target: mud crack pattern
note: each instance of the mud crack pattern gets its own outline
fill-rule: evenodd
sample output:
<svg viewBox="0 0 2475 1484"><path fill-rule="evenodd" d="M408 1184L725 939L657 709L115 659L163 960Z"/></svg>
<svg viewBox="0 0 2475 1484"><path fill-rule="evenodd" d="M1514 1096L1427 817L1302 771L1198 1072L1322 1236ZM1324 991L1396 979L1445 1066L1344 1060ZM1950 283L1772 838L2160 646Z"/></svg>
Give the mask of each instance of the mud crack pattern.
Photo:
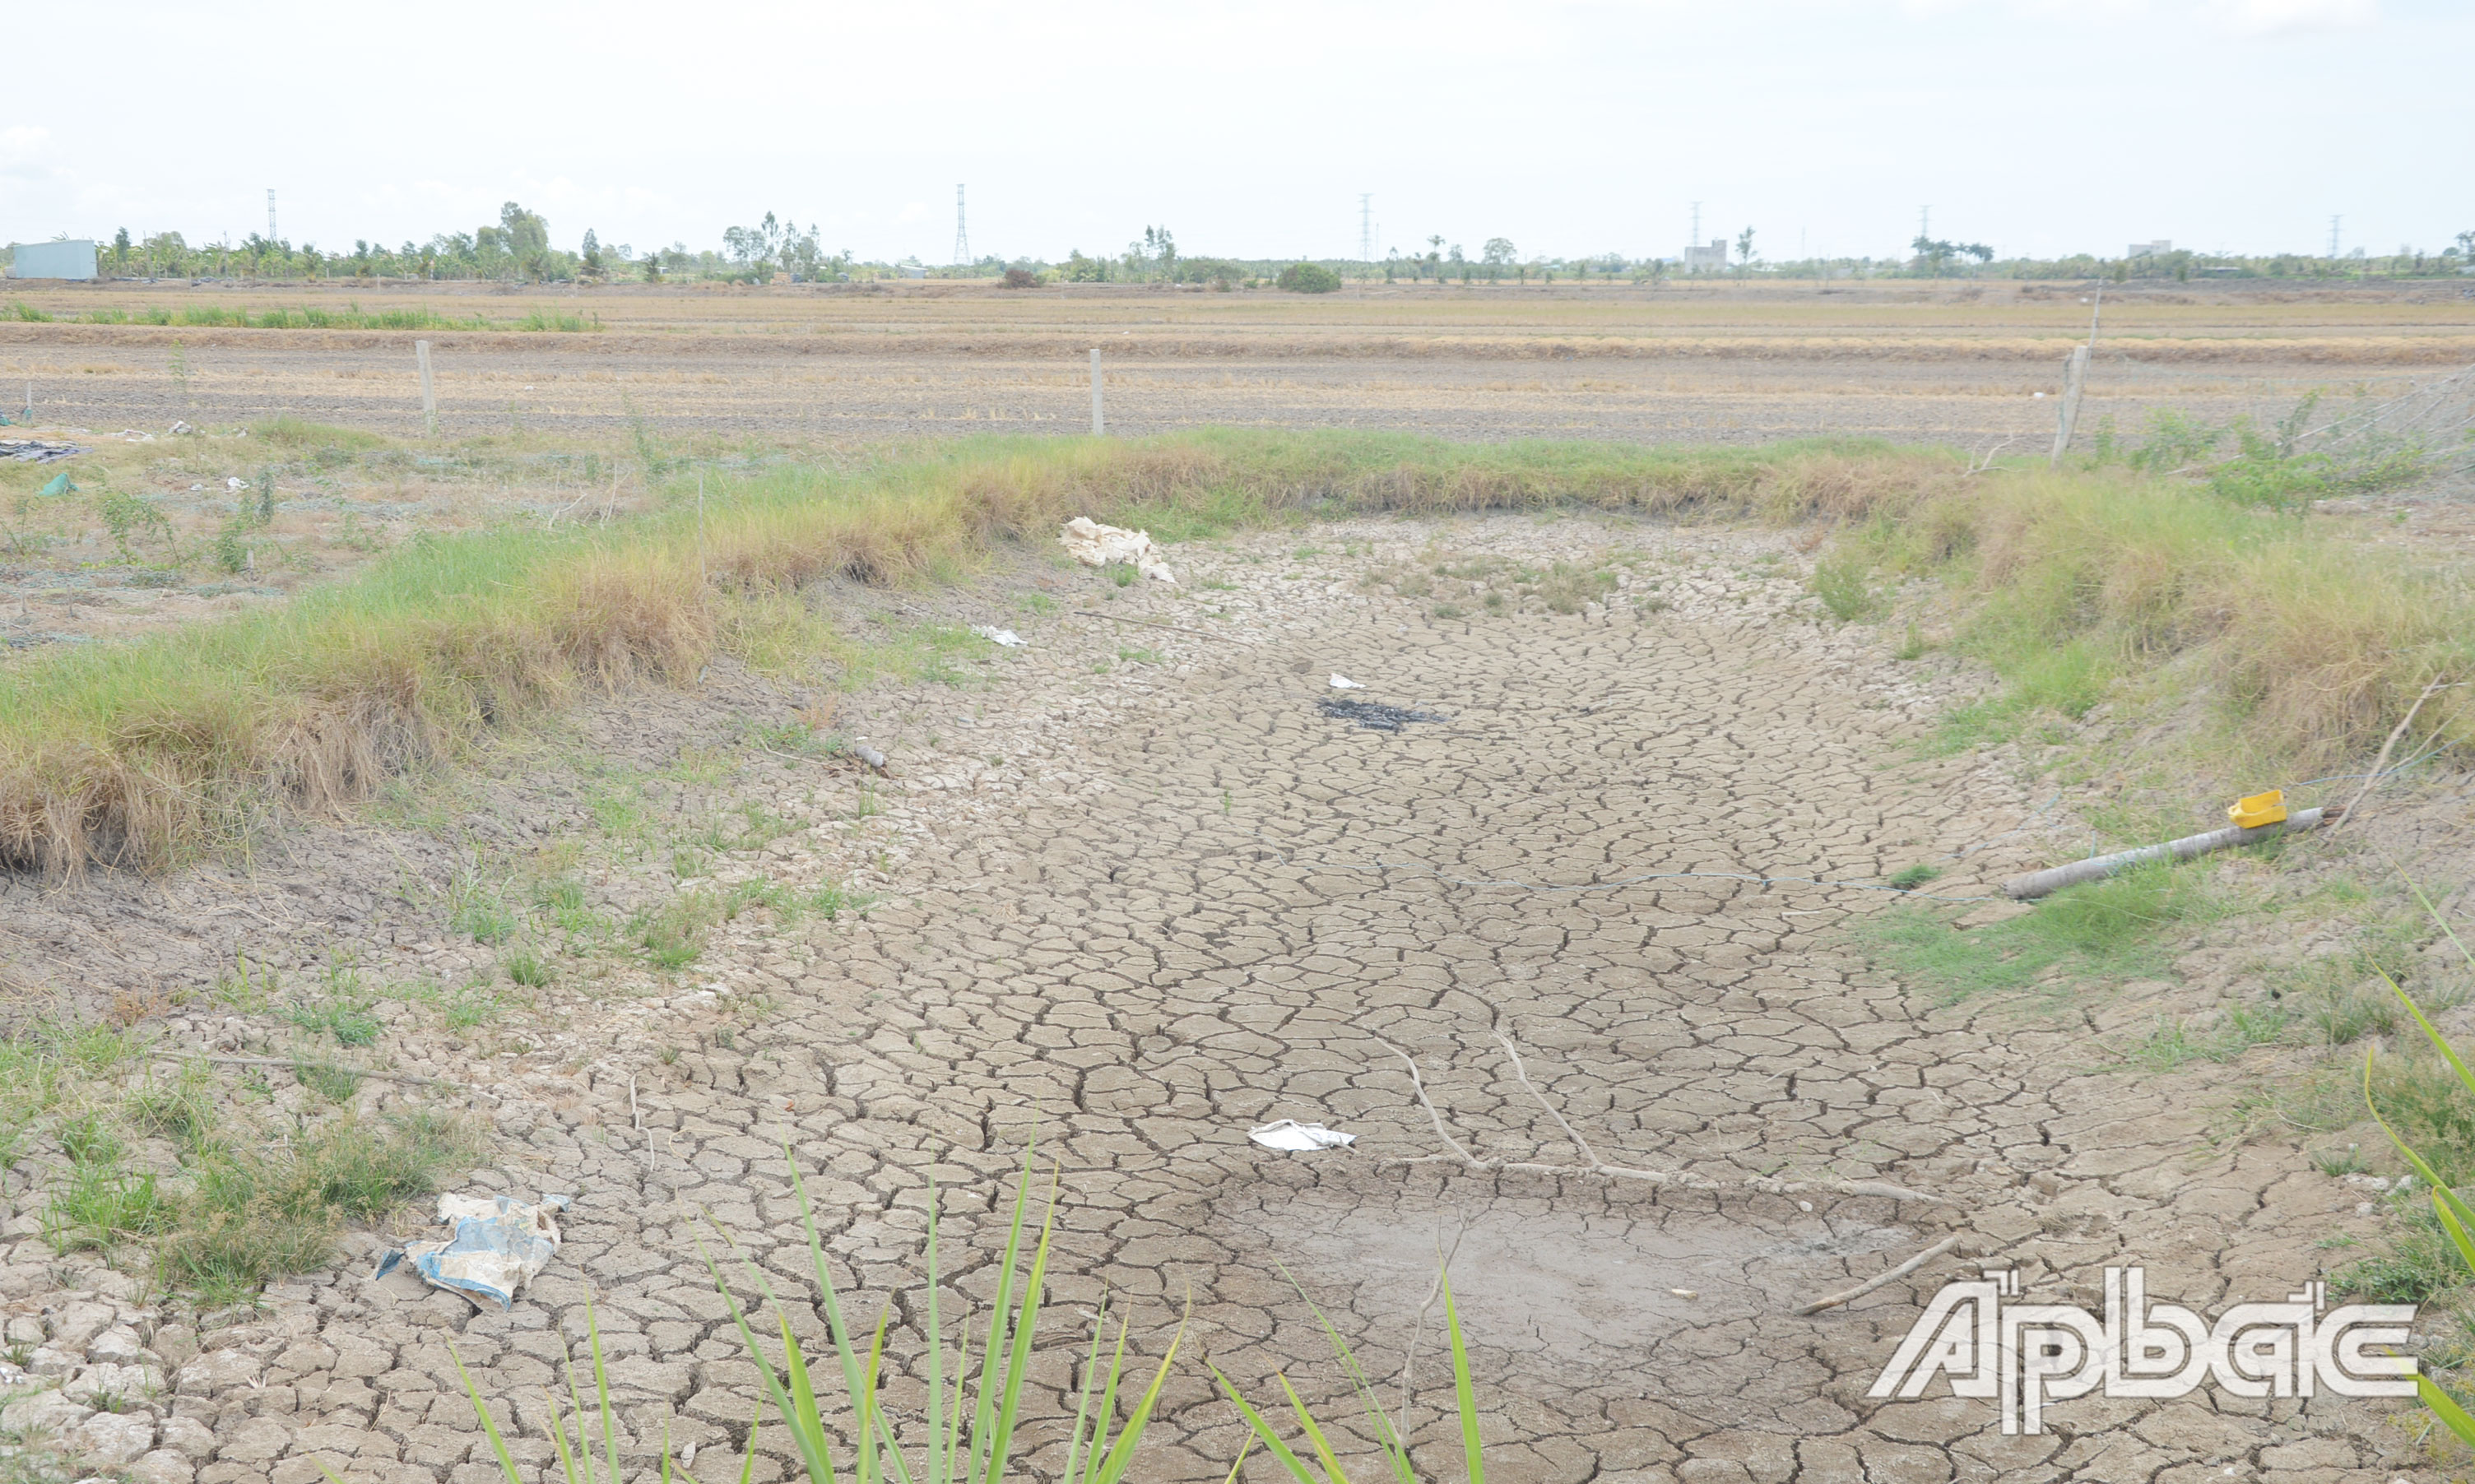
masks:
<svg viewBox="0 0 2475 1484"><path fill-rule="evenodd" d="M268 1320L226 1331L179 1373L177 1410L213 1432L199 1484L313 1484L319 1457L376 1484L479 1484L492 1473L447 1344L521 1425L527 1464L550 1468L545 1390L592 1294L639 1460L667 1428L701 1480L733 1479L758 1391L695 1246L706 1212L790 1293L807 1289L784 1152L804 1170L854 1310L894 1303L902 1365L918 1355L917 1270L930 1179L944 1192L952 1296L985 1301L1004 1227L992 1199L1032 1139L1061 1183L1050 1346L1039 1359L1031 1472L1059 1470L1071 1329L1109 1288L1155 1355L1190 1303L1188 1343L1259 1396L1284 1371L1332 1417L1356 1410L1287 1268L1363 1355L1389 1405L1438 1251L1450 1247L1486 1404L1491 1474L1507 1480L2390 1479L2409 1439L2389 1419L2332 1398L2068 1402L2045 1436L2003 1437L1990 1402L1942 1397L1882 1404L1862 1396L1926 1292L1987 1262L2016 1264L2038 1298L2093 1302L2104 1263L2144 1261L2152 1296L2210 1308L2299 1285L2332 1193L2289 1149L2206 1147L2187 1088L2102 1069L2087 1014L2053 1006L1925 1004L1862 965L1840 929L1888 897L1853 887L2015 823L2019 808L1963 763L1892 765L1927 708L1895 668L1792 616L1792 584L1671 581L1658 614L1613 596L1579 614L1451 622L1341 581L1280 584L1202 553L1195 575L1228 574L1244 611L1226 644L1162 635L1163 664L1093 682L1065 624L1033 633L1056 659L979 716L946 701L946 735L1039 723L1052 764L1022 788L998 787L957 747L897 767L889 789L906 891L816 945L735 941L692 1018L647 1023L502 1106L500 1183L576 1195L569 1245L512 1313L336 1273L277 1290ZM1575 1163L1573 1144L1516 1083L1495 1035L1515 1037L1541 1090L1609 1162L1699 1173L1880 1180L1950 1197L1953 1208L1863 1197L1704 1192L1383 1162L1441 1152L1388 1040L1415 1056L1446 1124L1483 1158ZM1181 1366L1139 1471L1147 1479L1219 1479L1241 1434L1198 1367ZM1445 1478L1459 1467L1432 1310L1406 1410L1422 1459ZM1793 1305L1883 1269L1964 1224L1973 1252L1814 1319ZM1360 678L1369 699L1451 719L1380 734L1317 714L1331 670ZM1287 1115L1358 1132L1353 1150L1287 1156L1248 1145L1247 1126ZM1506 521L1464 525L1454 540L1514 552L1605 536ZM759 1429L757 1480L795 1469L786 1438ZM1960 867L1996 879L2021 858L1993 849ZM923 1393L906 1375L888 1396L916 1423ZM1358 534L1409 550L1421 533L1385 524Z"/></svg>

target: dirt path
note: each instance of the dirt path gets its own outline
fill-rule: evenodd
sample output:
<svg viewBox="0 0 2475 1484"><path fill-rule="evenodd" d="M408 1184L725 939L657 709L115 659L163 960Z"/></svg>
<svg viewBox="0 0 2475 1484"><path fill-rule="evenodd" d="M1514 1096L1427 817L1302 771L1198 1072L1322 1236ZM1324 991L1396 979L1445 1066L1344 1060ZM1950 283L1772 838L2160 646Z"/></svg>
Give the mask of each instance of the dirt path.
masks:
<svg viewBox="0 0 2475 1484"><path fill-rule="evenodd" d="M1900 763L1897 752L1954 684L1804 619L1793 581L1760 575L1777 539L1503 520L1440 529L1382 523L1316 532L1359 555L1292 557L1268 539L1179 553L1186 582L1226 581L1216 640L1083 618L1040 620L995 684L878 708L896 761L882 817L824 828L765 864L791 880L873 858L889 895L867 919L794 936L736 931L672 993L555 1036L501 1084L499 1182L576 1196L569 1243L528 1300L504 1316L346 1272L279 1289L270 1318L209 1336L174 1389L213 1435L197 1484L310 1484L320 1453L357 1482L480 1484L485 1458L442 1341L540 1437L538 1392L591 1284L637 1435L698 1445L697 1477L732 1480L755 1391L692 1242L702 1208L791 1281L800 1271L781 1149L801 1160L862 1312L913 1286L926 1176L946 1186L957 1290L983 1294L999 1225L980 1212L1030 1136L1064 1168L1049 1384L1065 1379L1064 1332L1107 1285L1135 1300L1151 1354L1191 1297L1190 1342L1263 1400L1280 1368L1336 1417L1345 1393L1284 1263L1360 1351L1395 1406L1401 1352L1445 1244L1489 1405L1490 1469L1505 1480L2391 1479L2405 1433L2340 1399L2065 1402L2044 1436L2001 1437L1991 1400L1868 1401L1862 1394L1935 1285L2014 1265L2032 1300L2093 1303L2103 1264L2145 1262L2151 1297L2212 1311L2239 1299L2278 1300L2316 1274L2345 1190L2283 1147L2209 1148L2193 1083L2110 1070L2098 1037L2151 1008L1924 1003L1862 966L1843 928L1889 899L1866 885L2018 823L2025 798L1982 762ZM1618 547L1647 553L1580 613L1460 619L1360 586L1362 572L1453 556L1583 562ZM1573 1165L1578 1148L1515 1080L1498 1034L1516 1039L1539 1091L1606 1162L1701 1176L1717 1191L1410 1162L1447 1154L1389 1043L1415 1058L1445 1128L1483 1158ZM1186 1365L1139 1472L1153 1479L1220 1478L1240 1428ZM1428 1313L1409 1419L1439 1476L1458 1468L1434 1313ZM1792 1308L1964 1229L1965 1252L1831 1314L1799 1319ZM1438 719L1378 732L1322 713L1333 672ZM1247 1126L1287 1116L1359 1134L1350 1150L1290 1156L1250 1146ZM2026 844L1972 855L1932 889L1966 898L2030 857ZM1849 1180L1898 1182L1953 1204L1838 1193ZM768 1429L756 1478L780 1477L789 1447ZM1808 1183L1775 1194L1735 1184L1760 1176ZM1045 1423L1034 1469L1061 1467Z"/></svg>

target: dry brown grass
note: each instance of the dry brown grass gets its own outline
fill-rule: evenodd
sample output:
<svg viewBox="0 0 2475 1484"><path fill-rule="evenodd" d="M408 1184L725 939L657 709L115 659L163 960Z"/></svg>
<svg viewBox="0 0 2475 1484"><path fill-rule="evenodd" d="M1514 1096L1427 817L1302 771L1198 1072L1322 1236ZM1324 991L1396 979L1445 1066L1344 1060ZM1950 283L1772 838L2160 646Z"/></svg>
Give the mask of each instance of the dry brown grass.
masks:
<svg viewBox="0 0 2475 1484"><path fill-rule="evenodd" d="M2105 471L2057 475L2041 472L1956 482L1927 493L1910 509L1867 532L1868 543L1894 567L1945 572L1962 582L1970 612L1963 630L1971 646L2013 680L2021 702L2074 714L2102 699L2115 682L2145 675L2181 693L2203 693L2264 756L2313 768L2370 753L2434 678L2475 677L2475 603L2463 572L2340 533L2320 522L2233 504L2198 485ZM2418 715L2419 743L2475 744L2475 700L2462 688L2437 694Z"/></svg>

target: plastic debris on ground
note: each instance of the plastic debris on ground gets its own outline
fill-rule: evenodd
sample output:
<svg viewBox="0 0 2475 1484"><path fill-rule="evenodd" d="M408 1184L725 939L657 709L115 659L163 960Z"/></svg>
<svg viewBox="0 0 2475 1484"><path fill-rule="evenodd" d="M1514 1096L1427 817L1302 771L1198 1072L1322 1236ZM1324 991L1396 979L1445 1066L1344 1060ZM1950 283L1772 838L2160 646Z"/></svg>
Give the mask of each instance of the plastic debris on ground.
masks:
<svg viewBox="0 0 2475 1484"><path fill-rule="evenodd" d="M38 463L53 462L88 451L86 448L71 443L38 439L0 438L0 460Z"/></svg>
<svg viewBox="0 0 2475 1484"><path fill-rule="evenodd" d="M1361 728L1388 732L1400 732L1406 724L1413 722L1439 722L1448 718L1437 714L1366 701L1327 696L1318 700L1317 709L1326 717L1353 721Z"/></svg>
<svg viewBox="0 0 2475 1484"><path fill-rule="evenodd" d="M67 473L63 472L45 484L37 493L42 496L58 496L79 492L80 487L74 484Z"/></svg>
<svg viewBox="0 0 2475 1484"><path fill-rule="evenodd" d="M1319 1124L1301 1124L1292 1119L1284 1119L1251 1129L1248 1135L1251 1141L1262 1147L1285 1152L1308 1152L1345 1147L1355 1142L1357 1135L1331 1130Z"/></svg>
<svg viewBox="0 0 2475 1484"><path fill-rule="evenodd" d="M1028 643L1013 630L983 625L973 627L970 632L1004 647L1023 647Z"/></svg>
<svg viewBox="0 0 2475 1484"><path fill-rule="evenodd" d="M228 491L238 492L249 488L248 481L236 476L229 476L225 482Z"/></svg>
<svg viewBox="0 0 2475 1484"><path fill-rule="evenodd" d="M556 1252L562 1238L551 1213L569 1207L569 1197L546 1194L539 1204L526 1204L505 1196L441 1196L437 1220L451 1229L450 1236L408 1243L381 1258L372 1279L382 1278L406 1263L429 1284L508 1306Z"/></svg>
<svg viewBox="0 0 2475 1484"><path fill-rule="evenodd" d="M1087 566L1103 567L1119 562L1133 564L1143 576L1174 586L1176 581L1160 549L1145 531L1136 531L1101 524L1084 517L1076 517L1066 524L1059 540L1070 555Z"/></svg>
<svg viewBox="0 0 2475 1484"><path fill-rule="evenodd" d="M1364 689L1363 685L1335 671L1329 676L1330 688L1336 690L1344 690Z"/></svg>
<svg viewBox="0 0 2475 1484"><path fill-rule="evenodd" d="M174 435L188 435L195 434L197 430L194 426L185 421L177 421L166 429L168 433Z"/></svg>

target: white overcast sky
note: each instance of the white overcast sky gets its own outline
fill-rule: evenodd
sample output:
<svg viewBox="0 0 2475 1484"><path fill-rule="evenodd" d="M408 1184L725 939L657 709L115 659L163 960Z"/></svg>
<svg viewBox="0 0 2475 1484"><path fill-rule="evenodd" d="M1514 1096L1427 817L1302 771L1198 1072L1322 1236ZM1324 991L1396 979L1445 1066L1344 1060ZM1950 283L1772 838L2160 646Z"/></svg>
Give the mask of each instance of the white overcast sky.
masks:
<svg viewBox="0 0 2475 1484"><path fill-rule="evenodd" d="M2013 254L2118 253L2132 239L2245 252L2325 251L2336 212L2348 248L2438 250L2475 222L2475 7L2466 0L1742 0L1379 4L1351 0L880 4L482 4L454 0L404 8L263 3L199 9L139 2L70 37L18 39L76 61L12 67L0 101L0 240L179 229L193 242L264 230L266 189L277 189L282 235L331 249L475 228L511 198L546 215L555 243L715 246L723 229L773 210L869 258L952 257L955 183L967 182L973 253L1043 256L1118 251L1149 222L1170 225L1187 254L1356 255L1360 192L1372 192L1379 251L1509 237L1524 255L1677 253L1700 200L1704 239L1753 227L1765 256L1901 255L1928 203L1934 233Z"/></svg>

